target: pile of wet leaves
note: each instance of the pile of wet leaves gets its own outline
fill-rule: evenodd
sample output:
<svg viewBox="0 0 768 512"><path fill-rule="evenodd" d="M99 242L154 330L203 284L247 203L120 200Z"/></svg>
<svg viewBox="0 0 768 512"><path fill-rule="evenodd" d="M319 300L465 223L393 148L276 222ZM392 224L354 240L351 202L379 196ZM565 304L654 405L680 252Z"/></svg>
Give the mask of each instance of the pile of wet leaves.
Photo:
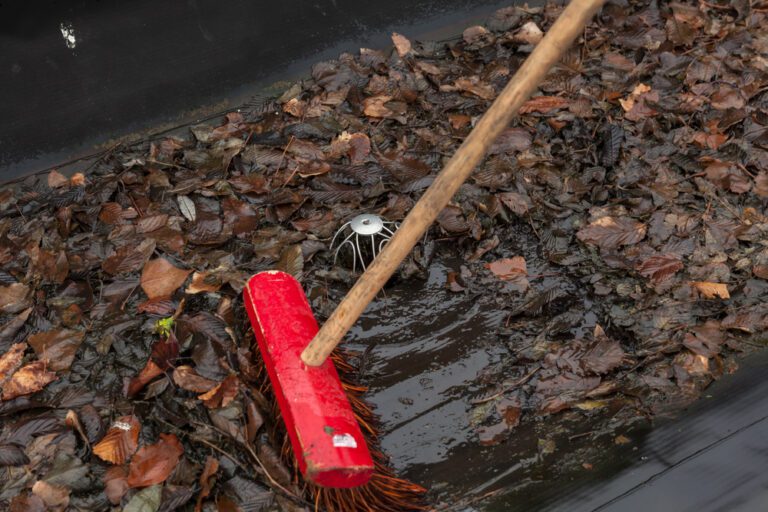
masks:
<svg viewBox="0 0 768 512"><path fill-rule="evenodd" d="M394 33L392 50L365 50L315 65L309 77L262 106L231 113L217 126L193 126L187 134L116 149L70 178L54 171L0 190L0 466L0 506L16 510L217 510L304 509L304 490L281 455L272 413L239 297L247 277L261 270L279 268L302 280L318 317L328 315L355 277L332 263L331 236L349 218L365 211L400 221L560 13L563 6L505 8L451 42L419 43ZM488 156L440 215L429 237L402 266L399 279L418 279L437 250L463 258L462 272L449 274L446 287L454 292L492 296L508 316L498 340L509 345L510 359L473 402L480 443L499 443L518 423L570 410L585 414L620 410L651 416L681 409L716 378L735 369L734 355L766 340L768 280L768 5L754 2L669 3L609 2L492 147ZM535 252L520 255L510 234L524 230L536 239Z"/></svg>

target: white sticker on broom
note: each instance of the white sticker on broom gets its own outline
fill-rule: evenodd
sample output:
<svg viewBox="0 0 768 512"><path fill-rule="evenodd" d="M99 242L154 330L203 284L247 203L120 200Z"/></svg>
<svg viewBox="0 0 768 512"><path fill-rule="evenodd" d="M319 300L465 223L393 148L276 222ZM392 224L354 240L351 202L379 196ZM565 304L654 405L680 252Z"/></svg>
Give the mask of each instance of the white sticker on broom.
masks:
<svg viewBox="0 0 768 512"><path fill-rule="evenodd" d="M357 443L355 439L352 435L348 434L334 434L332 440L333 446L337 448L341 447L348 448L357 448Z"/></svg>

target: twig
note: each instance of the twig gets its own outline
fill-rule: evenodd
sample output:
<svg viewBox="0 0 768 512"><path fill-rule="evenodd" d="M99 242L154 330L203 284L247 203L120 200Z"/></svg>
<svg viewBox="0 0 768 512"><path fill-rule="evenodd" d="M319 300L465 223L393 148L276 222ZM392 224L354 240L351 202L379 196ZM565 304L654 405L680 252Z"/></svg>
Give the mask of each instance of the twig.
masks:
<svg viewBox="0 0 768 512"><path fill-rule="evenodd" d="M292 135L285 147L283 152L281 156L281 158L275 171L276 175L279 171L285 158L285 156L288 150L295 139L295 136Z"/></svg>
<svg viewBox="0 0 768 512"><path fill-rule="evenodd" d="M481 404L494 400L509 391L525 383L537 373L541 368L541 366L537 366L527 374L521 378L509 385L503 388L499 391L488 397L480 399L471 400L470 403L474 405Z"/></svg>
<svg viewBox="0 0 768 512"><path fill-rule="evenodd" d="M294 498L298 498L295 493L288 490L273 478L258 456L248 443L242 443L241 444L248 452L260 468L269 481L271 485L283 492L287 497ZM204 428L210 428L216 431L221 435L228 437L233 437L214 425L202 423L191 419L190 422Z"/></svg>

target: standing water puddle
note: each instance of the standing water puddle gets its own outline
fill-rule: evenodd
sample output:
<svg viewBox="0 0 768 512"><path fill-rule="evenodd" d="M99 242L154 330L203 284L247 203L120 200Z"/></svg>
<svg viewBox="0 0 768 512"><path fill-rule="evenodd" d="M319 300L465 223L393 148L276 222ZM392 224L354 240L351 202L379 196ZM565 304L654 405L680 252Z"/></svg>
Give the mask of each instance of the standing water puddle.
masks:
<svg viewBox="0 0 768 512"><path fill-rule="evenodd" d="M557 495L564 483L560 476L576 472L585 473L582 463L588 462L601 468L588 477L592 479L609 475L626 462L621 459L631 455L632 447L617 447L608 455L599 452L614 445L615 427L604 414L585 420L583 415L565 413L549 417L545 422L524 422L513 431L507 440L495 446L481 446L472 423L473 401L503 380L505 365L513 356L504 337L499 335L509 314L501 308L493 294L453 293L446 288L447 274L460 271L461 262L458 258L444 255L431 263L426 280L409 280L387 288L385 294L371 304L348 336L347 348L364 353L362 377L369 388L366 398L373 404L381 418L382 446L400 474L430 488L439 500L463 510L475 510L472 504L497 493L507 495L514 504L505 502L498 510L530 509L529 488L535 484L537 505L550 495ZM622 431L632 430L635 439L647 429L644 421L636 422L634 429L622 421ZM541 448L542 441L555 443L556 451L553 455ZM535 247L526 243L529 262L535 262Z"/></svg>

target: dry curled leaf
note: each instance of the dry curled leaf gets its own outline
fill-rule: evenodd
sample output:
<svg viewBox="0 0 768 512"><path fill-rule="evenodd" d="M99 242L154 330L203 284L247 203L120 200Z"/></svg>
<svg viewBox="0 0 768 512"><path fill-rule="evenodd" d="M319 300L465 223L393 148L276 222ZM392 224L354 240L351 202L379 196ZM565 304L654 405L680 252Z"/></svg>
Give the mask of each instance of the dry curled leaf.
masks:
<svg viewBox="0 0 768 512"><path fill-rule="evenodd" d="M204 467L199 479L201 489L196 503L195 512L200 512L202 509L202 501L210 495L212 488L215 483L215 475L219 467L219 463L217 459L211 456L207 456Z"/></svg>
<svg viewBox="0 0 768 512"><path fill-rule="evenodd" d="M132 488L150 486L164 482L175 468L183 453L183 448L177 437L172 434L160 434L160 439L157 443L140 448L132 458L127 479L128 485Z"/></svg>
<svg viewBox="0 0 768 512"><path fill-rule="evenodd" d="M48 384L57 378L56 374L47 370L45 361L35 361L24 366L11 375L2 385L2 400L10 400L17 397L34 393L41 390Z"/></svg>
<svg viewBox="0 0 768 512"><path fill-rule="evenodd" d="M65 185L69 182L69 179L54 168L47 177L47 183L50 188L59 188Z"/></svg>
<svg viewBox="0 0 768 512"><path fill-rule="evenodd" d="M139 435L141 428L138 418L134 416L123 416L114 421L104 437L93 448L93 453L104 461L119 465L125 463L137 449Z"/></svg>
<svg viewBox="0 0 768 512"><path fill-rule="evenodd" d="M217 292L223 284L213 277L215 276L208 273L200 272L194 272L190 283L186 288L185 293L190 294L194 294L212 292Z"/></svg>
<svg viewBox="0 0 768 512"><path fill-rule="evenodd" d="M404 36L398 33L393 32L391 36L392 41L394 45L399 56L402 58L412 53L412 46L410 41Z"/></svg>
<svg viewBox="0 0 768 512"><path fill-rule="evenodd" d="M730 297L726 284L722 283L691 281L690 285L694 287L704 298L711 299L716 298L729 299Z"/></svg>
<svg viewBox="0 0 768 512"><path fill-rule="evenodd" d="M146 263L142 272L140 284L148 298L167 297L172 295L184 282L191 271L180 269L176 267L164 258L157 258Z"/></svg>
<svg viewBox="0 0 768 512"><path fill-rule="evenodd" d="M513 36L513 41L528 44L534 45L541 41L544 35L541 29L534 22L530 21L522 26Z"/></svg>
<svg viewBox="0 0 768 512"><path fill-rule="evenodd" d="M239 379L234 375L229 375L221 382L207 392L198 397L203 402L206 407L213 409L228 406L237 395L239 388Z"/></svg>
<svg viewBox="0 0 768 512"><path fill-rule="evenodd" d="M18 369L21 364L27 346L24 342L13 344L0 358L0 386L2 386L3 382L10 378L14 372Z"/></svg>

